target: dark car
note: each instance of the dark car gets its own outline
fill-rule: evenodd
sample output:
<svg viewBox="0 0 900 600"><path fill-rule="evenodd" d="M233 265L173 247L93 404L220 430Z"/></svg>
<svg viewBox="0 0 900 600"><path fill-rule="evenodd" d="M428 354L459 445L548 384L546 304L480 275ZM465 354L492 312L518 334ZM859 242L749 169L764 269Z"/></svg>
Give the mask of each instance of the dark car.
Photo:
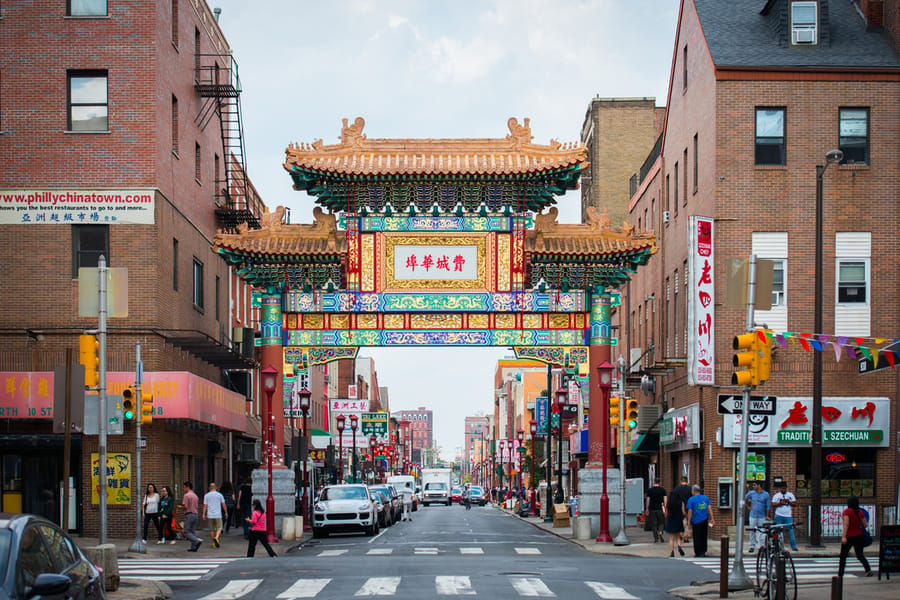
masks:
<svg viewBox="0 0 900 600"><path fill-rule="evenodd" d="M379 484L369 485L369 490L376 490L384 493L389 501L389 510L392 522L398 522L402 517L402 501L395 489L392 485Z"/></svg>
<svg viewBox="0 0 900 600"><path fill-rule="evenodd" d="M461 503L463 491L462 488L454 487L451 491L451 503Z"/></svg>
<svg viewBox="0 0 900 600"><path fill-rule="evenodd" d="M106 598L101 570L87 559L79 547L55 524L41 517L33 515L0 513L0 600L11 598L63 598L79 600L102 600Z"/></svg>
<svg viewBox="0 0 900 600"><path fill-rule="evenodd" d="M474 505L484 506L486 504L486 500L484 492L482 488L477 486L471 486L466 492L468 495L471 503Z"/></svg>
<svg viewBox="0 0 900 600"><path fill-rule="evenodd" d="M376 509L379 527L388 527L392 525L394 521L390 504L390 500L385 490L380 489L376 489L370 486L370 491L376 499Z"/></svg>

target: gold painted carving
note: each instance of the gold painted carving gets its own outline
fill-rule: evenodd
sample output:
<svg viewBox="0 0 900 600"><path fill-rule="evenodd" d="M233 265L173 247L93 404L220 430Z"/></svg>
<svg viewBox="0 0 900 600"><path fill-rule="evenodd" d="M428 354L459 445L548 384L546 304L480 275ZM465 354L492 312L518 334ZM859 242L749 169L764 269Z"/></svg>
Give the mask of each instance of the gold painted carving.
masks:
<svg viewBox="0 0 900 600"><path fill-rule="evenodd" d="M303 319L304 328L309 329L324 329L324 318L322 314L306 314Z"/></svg>
<svg viewBox="0 0 900 600"><path fill-rule="evenodd" d="M404 319L403 315L399 314L385 314L383 320L385 329L404 329Z"/></svg>
<svg viewBox="0 0 900 600"><path fill-rule="evenodd" d="M524 314L523 317L523 329L540 329L542 316L539 314Z"/></svg>
<svg viewBox="0 0 900 600"><path fill-rule="evenodd" d="M495 314L495 329L515 329L515 314Z"/></svg>
<svg viewBox="0 0 900 600"><path fill-rule="evenodd" d="M331 325L330 329L349 329L349 319L347 314L335 314L330 317Z"/></svg>
<svg viewBox="0 0 900 600"><path fill-rule="evenodd" d="M377 314L357 314L357 328L362 329L377 329Z"/></svg>
<svg viewBox="0 0 900 600"><path fill-rule="evenodd" d="M361 265L360 265L362 281L361 290L367 292L371 292L375 291L374 277L375 267L375 257L374 253L375 241L374 235L370 234L361 234Z"/></svg>
<svg viewBox="0 0 900 600"><path fill-rule="evenodd" d="M489 318L487 314L470 314L468 318L469 324L469 329L489 329Z"/></svg>
<svg viewBox="0 0 900 600"><path fill-rule="evenodd" d="M501 292L510 291L510 234L497 234L497 290Z"/></svg>
<svg viewBox="0 0 900 600"><path fill-rule="evenodd" d="M444 329L448 329L453 330L462 328L462 315L456 314L412 314L410 318L411 329L433 329L437 330Z"/></svg>
<svg viewBox="0 0 900 600"><path fill-rule="evenodd" d="M569 326L569 318L567 314L561 313L554 313L550 314L549 323L550 329L567 329Z"/></svg>

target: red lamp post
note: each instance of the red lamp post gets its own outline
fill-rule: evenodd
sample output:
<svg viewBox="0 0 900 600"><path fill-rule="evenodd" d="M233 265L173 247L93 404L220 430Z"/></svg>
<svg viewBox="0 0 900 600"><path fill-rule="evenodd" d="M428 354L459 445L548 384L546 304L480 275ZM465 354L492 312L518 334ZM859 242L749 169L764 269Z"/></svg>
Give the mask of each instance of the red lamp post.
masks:
<svg viewBox="0 0 900 600"><path fill-rule="evenodd" d="M371 457L373 474L374 479L377 480L377 470L375 466L375 454L377 441L375 435L371 434L369 438L369 445Z"/></svg>
<svg viewBox="0 0 900 600"><path fill-rule="evenodd" d="M268 425L267 432L267 477L268 493L266 501L266 528L268 541L272 543L278 541L275 535L275 504L273 494L273 461L275 437L275 424L272 412L272 399L277 386L278 371L270 365L261 370L263 389L266 395L266 400L264 420Z"/></svg>
<svg viewBox="0 0 900 600"><path fill-rule="evenodd" d="M509 492L511 493L514 486L513 475L513 469L512 456L514 448L514 440L508 438L507 442L508 456L507 456L509 479Z"/></svg>
<svg viewBox="0 0 900 600"><path fill-rule="evenodd" d="M356 479L357 469L357 459L356 436L356 432L358 428L358 415L352 414L350 417L350 427L352 431L352 456L351 479L351 483L357 483Z"/></svg>
<svg viewBox="0 0 900 600"><path fill-rule="evenodd" d="M499 471L500 483L500 489L502 494L503 486L503 482L504 472L502 464L503 460L504 451L506 446L506 440L502 439L498 441L499 451L499 461L500 467Z"/></svg>
<svg viewBox="0 0 900 600"><path fill-rule="evenodd" d="M568 394L568 390L565 386L561 386L555 393L559 419L557 456L558 460L557 477L557 490L555 500L556 505L564 502L564 497L562 487L562 448L563 426L563 410L567 403Z"/></svg>
<svg viewBox="0 0 900 600"><path fill-rule="evenodd" d="M529 516L534 517L538 516L536 504L536 499L535 472L535 454L535 438L537 431L537 421L533 418L529 424L529 429L532 443L531 462L530 491L530 497L529 501L530 507L530 511Z"/></svg>
<svg viewBox="0 0 900 600"><path fill-rule="evenodd" d="M343 464L342 441L342 434L345 428L346 417L341 414L336 417L336 425L339 435L339 454L338 458L339 470L338 483L343 483Z"/></svg>
<svg viewBox="0 0 900 600"><path fill-rule="evenodd" d="M603 423L601 444L602 448L602 483L600 505L600 522L599 533L596 542L613 542L609 532L609 498L607 494L607 464L609 457L610 442L609 437L609 423ZM603 395L604 414L608 415L608 411L612 382L612 374L615 366L608 361L605 361L596 367L599 377L599 386Z"/></svg>
<svg viewBox="0 0 900 600"><path fill-rule="evenodd" d="M301 515L303 518L303 530L310 531L309 515L308 476L307 472L308 456L308 451L310 439L308 434L307 419L308 413L311 407L311 391L303 387L298 393L299 407L302 413L302 419L303 435L306 441L307 453L307 457L304 458L303 465L301 503Z"/></svg>
<svg viewBox="0 0 900 600"><path fill-rule="evenodd" d="M519 450L518 463L519 479L519 483L518 487L520 491L524 486L524 481L522 465L523 459L523 453ZM517 439L519 446L519 448L523 448L524 436L524 431L521 427L517 431Z"/></svg>

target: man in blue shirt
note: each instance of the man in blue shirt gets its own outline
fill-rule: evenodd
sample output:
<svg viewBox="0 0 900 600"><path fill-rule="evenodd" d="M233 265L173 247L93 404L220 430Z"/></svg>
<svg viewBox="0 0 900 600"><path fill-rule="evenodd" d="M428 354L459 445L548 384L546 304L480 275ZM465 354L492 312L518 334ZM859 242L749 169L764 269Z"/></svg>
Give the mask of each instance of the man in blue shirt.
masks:
<svg viewBox="0 0 900 600"><path fill-rule="evenodd" d="M752 489L748 491L745 497L745 504L749 511L749 528L757 528L767 520L770 516L772 506L769 493L763 487L762 482L755 480L752 484ZM760 531L751 531L749 534L749 552L754 553L756 547L764 547L764 533Z"/></svg>
<svg viewBox="0 0 900 600"><path fill-rule="evenodd" d="M692 530L693 543L696 557L705 557L707 550L707 546L708 528L714 526L714 519L710 509L710 499L702 493L702 489L698 484L692 487L692 495L685 505L687 512L687 519Z"/></svg>

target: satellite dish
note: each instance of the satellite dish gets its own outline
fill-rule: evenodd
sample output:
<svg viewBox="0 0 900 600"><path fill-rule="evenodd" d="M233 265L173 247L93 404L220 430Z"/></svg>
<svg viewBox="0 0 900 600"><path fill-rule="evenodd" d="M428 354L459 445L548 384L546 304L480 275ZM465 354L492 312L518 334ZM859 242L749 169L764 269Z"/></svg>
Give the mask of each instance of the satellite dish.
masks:
<svg viewBox="0 0 900 600"><path fill-rule="evenodd" d="M655 393L656 386L655 385L655 378L651 376L644 374L641 379L641 391L646 395L651 395Z"/></svg>

